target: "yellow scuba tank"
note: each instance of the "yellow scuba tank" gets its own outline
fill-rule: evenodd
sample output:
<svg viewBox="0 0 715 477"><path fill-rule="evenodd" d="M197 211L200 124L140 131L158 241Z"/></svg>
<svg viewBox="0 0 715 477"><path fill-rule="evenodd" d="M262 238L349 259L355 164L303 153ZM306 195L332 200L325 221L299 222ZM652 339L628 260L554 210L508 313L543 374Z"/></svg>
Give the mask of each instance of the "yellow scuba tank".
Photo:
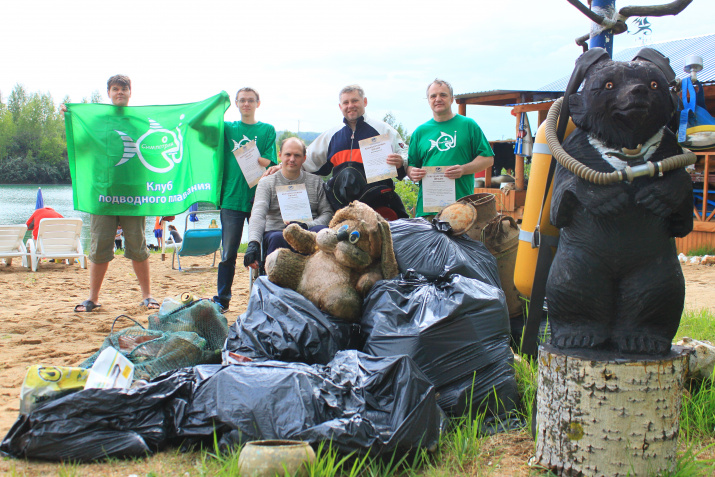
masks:
<svg viewBox="0 0 715 477"><path fill-rule="evenodd" d="M514 275L514 283L519 292L527 297L531 297L533 283L538 253L538 248L532 247L532 237L538 223L552 155L546 140L546 122L543 122L538 129L533 147L531 165L519 240ZM550 214L551 196L553 188L553 182L547 192L547 197L539 226L542 244L551 246L554 253L560 231L550 223ZM573 121L569 120L564 138L568 136L576 127Z"/></svg>

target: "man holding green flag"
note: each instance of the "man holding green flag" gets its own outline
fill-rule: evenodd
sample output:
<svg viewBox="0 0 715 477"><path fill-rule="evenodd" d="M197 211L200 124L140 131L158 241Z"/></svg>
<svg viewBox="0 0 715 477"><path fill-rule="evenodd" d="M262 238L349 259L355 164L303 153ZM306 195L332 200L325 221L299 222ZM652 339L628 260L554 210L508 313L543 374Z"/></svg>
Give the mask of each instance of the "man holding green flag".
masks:
<svg viewBox="0 0 715 477"><path fill-rule="evenodd" d="M114 257L114 238L118 225L122 226L125 239L125 256L131 260L142 295L142 305L150 309L158 309L160 304L151 296L149 253L146 246L145 231L145 217L101 215L90 214L90 241L89 265L90 283L89 298L75 307L74 312L90 312L101 307L98 302L99 294L109 263ZM131 95L131 80L125 75L114 75L107 81L108 95L113 105L122 108L128 106ZM63 104L62 110L67 110Z"/></svg>
<svg viewBox="0 0 715 477"><path fill-rule="evenodd" d="M71 104L64 106L69 164L72 177L74 208L91 214L90 281L89 298L75 308L75 312L87 312L97 308L100 289L110 261L114 258L113 247L117 226L121 224L124 231L126 255L132 262L142 293L141 306L156 310L160 306L151 295L148 254L145 236L145 215L163 216L179 214L192 204L201 201L218 204L221 182L223 146L223 115L229 104L228 95L224 92L201 102L175 105L128 107L132 84L127 76L117 75L108 80L108 95L113 104Z"/></svg>

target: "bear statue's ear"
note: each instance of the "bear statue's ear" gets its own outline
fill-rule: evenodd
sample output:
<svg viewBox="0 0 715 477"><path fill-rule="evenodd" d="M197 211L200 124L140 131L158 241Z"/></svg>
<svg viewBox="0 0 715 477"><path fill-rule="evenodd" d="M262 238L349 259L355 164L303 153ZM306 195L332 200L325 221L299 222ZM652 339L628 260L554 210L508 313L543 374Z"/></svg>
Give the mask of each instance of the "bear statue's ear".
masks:
<svg viewBox="0 0 715 477"><path fill-rule="evenodd" d="M676 111L681 109L680 104L680 97L676 90L676 75L670 64L669 58L667 57L657 50L650 48L641 48L633 59L633 61L640 60L648 61L656 66L665 76L668 85L671 89L670 95L672 104Z"/></svg>
<svg viewBox="0 0 715 477"><path fill-rule="evenodd" d="M591 48L577 59L575 67L564 94L564 99L559 117L557 128L557 135L559 142L563 141L570 114L570 96L577 92L589 68L600 61L608 61L610 57L605 49L601 48Z"/></svg>
<svg viewBox="0 0 715 477"><path fill-rule="evenodd" d="M660 52L651 48L641 48L633 59L633 61L639 60L639 59L651 62L661 70L665 76L669 84L675 80L676 76L671 66L670 65L669 58L665 56Z"/></svg>
<svg viewBox="0 0 715 477"><path fill-rule="evenodd" d="M389 224L382 217L378 217L378 228L381 238L382 245L381 256L381 271L384 279L391 279L395 277L399 274L399 270L394 253L393 245L391 235Z"/></svg>

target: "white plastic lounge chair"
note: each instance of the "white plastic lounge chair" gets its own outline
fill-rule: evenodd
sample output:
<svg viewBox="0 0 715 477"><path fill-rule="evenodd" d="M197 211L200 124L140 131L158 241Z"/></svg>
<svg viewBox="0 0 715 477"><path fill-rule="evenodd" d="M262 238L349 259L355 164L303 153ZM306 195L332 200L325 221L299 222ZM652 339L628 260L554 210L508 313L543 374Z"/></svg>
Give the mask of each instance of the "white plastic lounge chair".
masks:
<svg viewBox="0 0 715 477"><path fill-rule="evenodd" d="M81 268L87 268L86 258L84 254L80 239L82 220L78 218L45 218L40 221L37 242L29 238L27 245L31 258L31 265L32 271L36 271L40 260L44 258L53 259L79 259Z"/></svg>
<svg viewBox="0 0 715 477"><path fill-rule="evenodd" d="M13 258L18 257L22 258L22 265L28 268L28 254L23 239L28 227L24 224L18 225L0 225L0 258L5 259L6 266L10 266Z"/></svg>

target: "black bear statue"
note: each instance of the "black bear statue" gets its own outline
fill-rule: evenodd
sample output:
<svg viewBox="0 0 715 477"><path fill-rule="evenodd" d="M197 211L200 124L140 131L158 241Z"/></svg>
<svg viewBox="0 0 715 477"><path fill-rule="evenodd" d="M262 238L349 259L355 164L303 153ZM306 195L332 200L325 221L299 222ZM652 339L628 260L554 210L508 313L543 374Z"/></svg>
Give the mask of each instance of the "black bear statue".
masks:
<svg viewBox="0 0 715 477"><path fill-rule="evenodd" d="M550 212L552 224L560 229L560 239L547 282L546 293L552 345L564 349L593 349L616 355L666 355L679 325L684 304L685 282L672 237L683 237L692 230L692 183L683 167L648 177L638 177L603 185L590 182L557 164ZM668 125L679 106L672 89L675 77L667 59L654 50L643 49L632 62L613 61L606 55L588 51L591 64L579 65L584 83L581 91L564 97L576 128L563 142L563 149L577 161L595 171L608 173L684 154ZM582 78L572 79L577 88Z"/></svg>

